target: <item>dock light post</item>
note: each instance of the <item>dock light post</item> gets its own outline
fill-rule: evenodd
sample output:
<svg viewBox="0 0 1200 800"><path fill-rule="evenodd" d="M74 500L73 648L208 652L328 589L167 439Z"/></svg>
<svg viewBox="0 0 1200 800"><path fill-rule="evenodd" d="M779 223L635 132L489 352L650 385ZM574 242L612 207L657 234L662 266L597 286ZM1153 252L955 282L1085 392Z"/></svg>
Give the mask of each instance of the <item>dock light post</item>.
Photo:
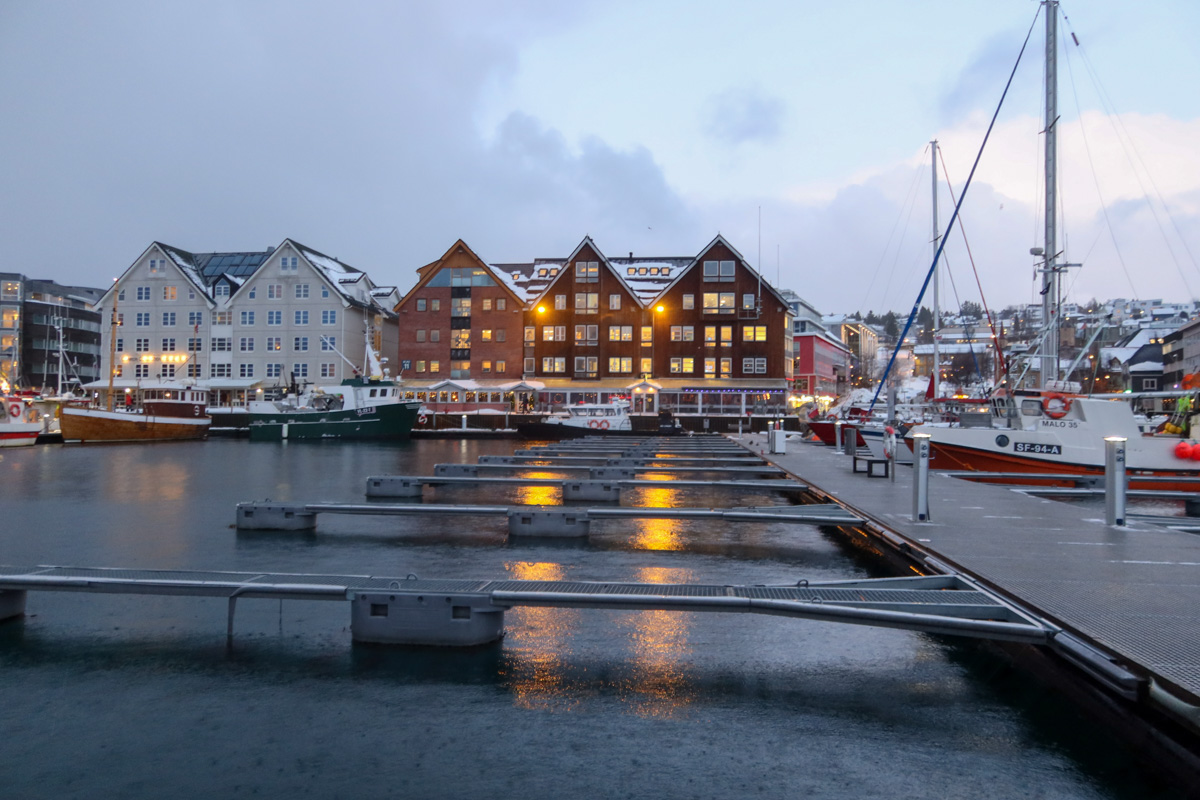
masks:
<svg viewBox="0 0 1200 800"><path fill-rule="evenodd" d="M930 522L928 485L931 436L925 433L914 433L913 438L914 462L913 506L912 517L912 522Z"/></svg>
<svg viewBox="0 0 1200 800"><path fill-rule="evenodd" d="M1105 496L1106 526L1126 526L1126 437L1105 437L1106 460L1105 465Z"/></svg>
<svg viewBox="0 0 1200 800"><path fill-rule="evenodd" d="M835 449L838 454L844 454L842 427L843 427L843 423L840 419L835 422Z"/></svg>

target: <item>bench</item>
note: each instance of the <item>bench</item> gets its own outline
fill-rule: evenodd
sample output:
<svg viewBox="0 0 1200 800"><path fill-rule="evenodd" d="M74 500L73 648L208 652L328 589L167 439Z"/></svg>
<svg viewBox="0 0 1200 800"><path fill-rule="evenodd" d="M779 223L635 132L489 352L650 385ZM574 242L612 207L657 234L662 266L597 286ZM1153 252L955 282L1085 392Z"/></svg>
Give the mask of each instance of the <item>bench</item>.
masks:
<svg viewBox="0 0 1200 800"><path fill-rule="evenodd" d="M882 477L887 478L890 474L890 460L885 458L878 458L868 455L859 455L856 453L852 455L852 472L859 473L859 462L865 463L866 467L865 471L868 477ZM875 465L883 465L883 470L881 476L875 473Z"/></svg>

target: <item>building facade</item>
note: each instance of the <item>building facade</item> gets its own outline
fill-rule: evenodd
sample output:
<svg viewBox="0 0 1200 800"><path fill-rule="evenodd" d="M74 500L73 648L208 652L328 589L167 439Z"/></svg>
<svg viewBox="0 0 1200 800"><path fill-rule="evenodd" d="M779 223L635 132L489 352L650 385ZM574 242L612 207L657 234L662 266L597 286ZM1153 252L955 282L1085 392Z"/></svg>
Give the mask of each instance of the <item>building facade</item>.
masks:
<svg viewBox="0 0 1200 800"><path fill-rule="evenodd" d="M101 373L101 313L94 307L103 290L94 288L64 286L48 280L30 279L20 274L0 272L0 385L7 390L19 390L52 394L69 391L98 378Z"/></svg>

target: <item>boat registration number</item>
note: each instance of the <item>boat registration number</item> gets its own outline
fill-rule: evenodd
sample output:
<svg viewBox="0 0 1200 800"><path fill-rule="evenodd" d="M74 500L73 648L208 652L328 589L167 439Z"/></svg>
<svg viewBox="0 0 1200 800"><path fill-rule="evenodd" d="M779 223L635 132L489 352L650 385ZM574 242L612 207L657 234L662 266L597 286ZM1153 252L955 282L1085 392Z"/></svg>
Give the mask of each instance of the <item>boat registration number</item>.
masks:
<svg viewBox="0 0 1200 800"><path fill-rule="evenodd" d="M1019 442L1014 445L1015 452L1022 453L1033 453L1040 454L1061 455L1061 445L1052 445L1023 442Z"/></svg>
<svg viewBox="0 0 1200 800"><path fill-rule="evenodd" d="M375 407L365 407L356 410L357 415L361 416L375 413Z"/></svg>

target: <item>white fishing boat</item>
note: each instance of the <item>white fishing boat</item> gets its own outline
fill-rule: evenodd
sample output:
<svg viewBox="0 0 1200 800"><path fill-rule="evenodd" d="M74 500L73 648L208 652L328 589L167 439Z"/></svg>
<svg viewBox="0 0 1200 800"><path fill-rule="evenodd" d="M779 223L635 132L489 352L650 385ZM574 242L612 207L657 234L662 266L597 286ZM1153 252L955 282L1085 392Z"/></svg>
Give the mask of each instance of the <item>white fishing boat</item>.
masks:
<svg viewBox="0 0 1200 800"><path fill-rule="evenodd" d="M536 422L517 424L517 430L522 437L537 439L553 439L574 438L593 435L622 436L641 435L677 435L683 431L668 412L660 412L657 430L635 431L630 412L630 401L623 399L615 399L607 403L580 403L566 407L560 412L547 416Z"/></svg>
<svg viewBox="0 0 1200 800"><path fill-rule="evenodd" d="M3 420L0 420L0 447L17 447L35 444L43 426L36 409L28 406L20 396L4 396L2 400L3 406Z"/></svg>

